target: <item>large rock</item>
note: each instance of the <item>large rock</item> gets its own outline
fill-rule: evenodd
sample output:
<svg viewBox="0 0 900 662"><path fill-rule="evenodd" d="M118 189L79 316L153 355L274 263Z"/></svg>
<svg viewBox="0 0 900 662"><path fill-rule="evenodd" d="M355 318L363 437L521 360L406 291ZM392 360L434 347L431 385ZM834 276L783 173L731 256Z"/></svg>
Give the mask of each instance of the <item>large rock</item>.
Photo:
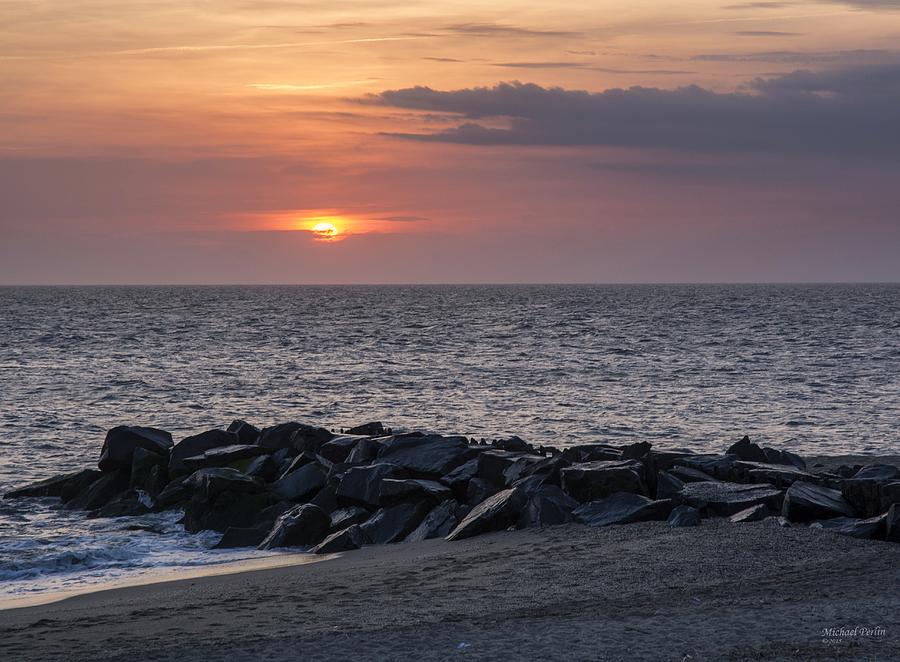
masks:
<svg viewBox="0 0 900 662"><path fill-rule="evenodd" d="M254 458L247 466L244 471L246 475L257 478L265 482L270 482L274 480L278 473L278 466L272 456L267 454Z"/></svg>
<svg viewBox="0 0 900 662"><path fill-rule="evenodd" d="M171 434L163 430L148 427L132 426L119 426L109 430L104 441L98 465L100 470L106 472L122 469L130 469L133 453L136 448L142 448L166 457L173 445Z"/></svg>
<svg viewBox="0 0 900 662"><path fill-rule="evenodd" d="M687 467L700 471L716 479L728 481L732 480L734 473L734 465L738 460L737 456L733 455L701 454L693 454L683 456L676 461L676 465Z"/></svg>
<svg viewBox="0 0 900 662"><path fill-rule="evenodd" d="M344 463L356 446L364 438L359 436L343 435L332 438L318 449L318 454L334 463Z"/></svg>
<svg viewBox="0 0 900 662"><path fill-rule="evenodd" d="M851 517L838 517L816 522L810 525L811 528L821 528L837 534L862 539L870 539L876 536L885 525L885 515L873 518L863 519Z"/></svg>
<svg viewBox="0 0 900 662"><path fill-rule="evenodd" d="M659 500L655 501L638 494L623 492L618 492L604 499L590 502L583 504L574 510L573 514L576 519L590 526L599 527L616 524L622 524L645 521L660 520L665 520L672 511L673 505L672 500Z"/></svg>
<svg viewBox="0 0 900 662"><path fill-rule="evenodd" d="M214 549L225 549L245 547L257 547L264 540L267 535L267 530L255 527L229 527L225 531L218 543L214 545Z"/></svg>
<svg viewBox="0 0 900 662"><path fill-rule="evenodd" d="M264 512L276 504L276 497L268 493L254 493L224 491L218 493L211 499L205 499L195 494L184 506L184 526L186 531L193 533L203 530L223 532L230 527L245 528L258 526L264 518Z"/></svg>
<svg viewBox="0 0 900 662"><path fill-rule="evenodd" d="M517 523L518 528L525 528L558 525L574 521L573 510L579 506L578 502L563 492L557 485L542 485L530 494L519 516Z"/></svg>
<svg viewBox="0 0 900 662"><path fill-rule="evenodd" d="M791 485L785 495L782 511L782 515L792 522L803 522L820 519L827 519L844 516L853 517L855 513L852 507L843 497L839 491L805 482L799 481Z"/></svg>
<svg viewBox="0 0 900 662"><path fill-rule="evenodd" d="M656 499L672 499L676 497L684 487L685 482L671 473L664 471L659 471L657 475L656 486Z"/></svg>
<svg viewBox="0 0 900 662"><path fill-rule="evenodd" d="M460 436L420 435L399 435L382 440L378 459L379 463L390 463L401 467L416 475L439 477L448 473L472 457L474 452L469 446L465 437Z"/></svg>
<svg viewBox="0 0 900 662"><path fill-rule="evenodd" d="M564 459L573 464L584 463L599 461L617 461L623 459L622 450L616 447L603 444L583 444L564 449L561 455Z"/></svg>
<svg viewBox="0 0 900 662"><path fill-rule="evenodd" d="M375 465L360 467L350 467L342 476L336 490L336 496L339 503L375 506L379 505L381 483L382 479L402 479L407 477L407 472L397 465L386 463L380 463Z"/></svg>
<svg viewBox="0 0 900 662"><path fill-rule="evenodd" d="M189 476L182 476L171 481L167 484L155 499L155 510L160 511L166 510L177 506L190 499L192 492L191 486L188 482Z"/></svg>
<svg viewBox="0 0 900 662"><path fill-rule="evenodd" d="M476 476L478 467L478 458L476 457L464 463L447 474L441 477L441 482L451 488L457 499L464 500L466 496L467 487L470 481Z"/></svg>
<svg viewBox="0 0 900 662"><path fill-rule="evenodd" d="M258 548L264 550L283 547L310 547L316 545L324 539L330 527L330 517L320 508L312 504L303 504L295 507L281 515L275 523L271 531Z"/></svg>
<svg viewBox="0 0 900 662"><path fill-rule="evenodd" d="M734 464L734 474L738 481L754 483L769 483L778 487L786 487L799 480L810 482L816 480L815 476L791 465L772 464L748 461L739 461Z"/></svg>
<svg viewBox="0 0 900 662"><path fill-rule="evenodd" d="M886 511L883 495L884 488L897 478L900 471L895 466L880 464L874 464L863 467L850 478L845 480L841 483L841 490L844 497L858 512L866 516L873 516Z"/></svg>
<svg viewBox="0 0 900 662"><path fill-rule="evenodd" d="M729 516L758 504L764 504L777 511L780 507L784 495L782 491L768 485L751 485L723 482L697 482L686 484L679 496L685 504L690 505L709 515L722 516Z"/></svg>
<svg viewBox="0 0 900 662"><path fill-rule="evenodd" d="M467 538L487 532L506 529L515 524L525 503L525 497L519 489L511 488L498 493L479 504L466 516L446 538L450 541Z"/></svg>
<svg viewBox="0 0 900 662"><path fill-rule="evenodd" d="M443 502L434 507L425 517L422 521L406 538L405 542L418 542L429 539L446 537L459 523L459 503L452 499Z"/></svg>
<svg viewBox="0 0 900 662"><path fill-rule="evenodd" d="M250 460L269 452L257 445L231 445L209 449L201 454L189 457L183 459L183 464L192 472L202 468L213 467L225 467L242 460Z"/></svg>
<svg viewBox="0 0 900 662"><path fill-rule="evenodd" d="M697 482L717 482L716 478L702 471L685 466L675 465L670 468L668 473L684 483Z"/></svg>
<svg viewBox="0 0 900 662"><path fill-rule="evenodd" d="M352 427L345 431L347 435L359 435L373 437L382 436L386 434L386 430L381 422L376 421L366 423Z"/></svg>
<svg viewBox="0 0 900 662"><path fill-rule="evenodd" d="M807 466L805 460L798 455L787 451L783 451L766 447L763 450L767 459L766 462L773 464L789 465L802 470L806 470Z"/></svg>
<svg viewBox="0 0 900 662"><path fill-rule="evenodd" d="M429 504L425 502L412 502L379 509L371 518L361 525L362 531L373 544L385 544L401 541L419 525L429 511Z"/></svg>
<svg viewBox="0 0 900 662"><path fill-rule="evenodd" d="M491 443L492 448L519 453L534 453L534 448L520 437L514 435L510 437L495 440Z"/></svg>
<svg viewBox="0 0 900 662"><path fill-rule="evenodd" d="M101 518L108 518L128 516L139 516L149 513L151 503L147 497L133 490L128 490L115 496L94 513L95 516Z"/></svg>
<svg viewBox="0 0 900 662"><path fill-rule="evenodd" d="M168 468L170 476L174 477L191 472L184 462L186 458L201 455L207 451L215 448L238 445L238 437L236 433L217 429L213 429L183 439L174 446L170 456Z"/></svg>
<svg viewBox="0 0 900 662"><path fill-rule="evenodd" d="M647 490L643 475L643 465L638 460L626 460L622 461L598 461L570 466L561 470L562 489L579 502L586 502L605 498L617 492L631 492L645 494Z"/></svg>
<svg viewBox="0 0 900 662"><path fill-rule="evenodd" d="M900 505L894 503L885 515L885 540L891 542L900 543Z"/></svg>
<svg viewBox="0 0 900 662"><path fill-rule="evenodd" d="M532 476L543 476L543 484L548 484L561 485L561 478L560 473L562 469L571 466L572 462L562 455L555 455L530 464L524 468L520 475L520 479Z"/></svg>
<svg viewBox="0 0 900 662"><path fill-rule="evenodd" d="M63 497L64 493L75 487L74 493L79 492L101 477L101 472L93 469L87 469L81 471L63 474L18 488L3 495L5 499L29 497ZM68 497L73 498L73 494Z"/></svg>
<svg viewBox="0 0 900 662"><path fill-rule="evenodd" d="M379 443L373 439L363 438L355 445L345 460L346 464L369 464L374 461L381 447Z"/></svg>
<svg viewBox="0 0 900 662"><path fill-rule="evenodd" d="M436 502L451 498L451 489L436 481L420 479L390 479L386 478L381 480L379 503L383 505L390 505L409 500L429 500Z"/></svg>
<svg viewBox="0 0 900 662"><path fill-rule="evenodd" d="M235 419L228 427L226 431L236 434L238 439L238 443L242 445L257 443L261 432L258 428L243 420Z"/></svg>
<svg viewBox="0 0 900 662"><path fill-rule="evenodd" d="M330 514L330 531L334 532L342 530L354 524L361 524L368 520L371 515L370 511L357 506L350 506L343 508L339 508Z"/></svg>
<svg viewBox="0 0 900 662"><path fill-rule="evenodd" d="M700 512L695 508L685 505L681 505L674 508L668 517L667 522L670 526L679 527L687 527L698 526L701 522Z"/></svg>
<svg viewBox="0 0 900 662"><path fill-rule="evenodd" d="M96 510L107 504L110 500L128 487L129 477L128 472L107 472L88 485L79 493L67 502L66 507L75 510Z"/></svg>
<svg viewBox="0 0 900 662"><path fill-rule="evenodd" d="M326 484L326 472L316 464L307 464L271 484L270 489L281 498L292 501L302 501L313 496Z"/></svg>
<svg viewBox="0 0 900 662"><path fill-rule="evenodd" d="M258 480L250 477L233 468L205 468L195 472L183 483L191 490L194 495L205 501L212 501L219 493L226 492L249 494L256 494L265 491L265 486Z"/></svg>
<svg viewBox="0 0 900 662"><path fill-rule="evenodd" d="M485 479L476 477L470 480L466 488L465 501L471 506L476 506L500 491L501 488L495 484Z"/></svg>
<svg viewBox="0 0 900 662"><path fill-rule="evenodd" d="M167 467L167 457L155 453L142 448L136 448L133 454L131 466L129 487L133 490L139 490L147 494L154 500L169 482Z"/></svg>
<svg viewBox="0 0 900 662"><path fill-rule="evenodd" d="M727 449L726 454L735 455L741 460L751 462L767 463L768 459L763 449L759 446L751 442L748 436L744 436L742 439Z"/></svg>
<svg viewBox="0 0 900 662"><path fill-rule="evenodd" d="M355 524L331 534L310 551L315 554L328 554L337 553L359 549L364 545L370 542L359 524Z"/></svg>
<svg viewBox="0 0 900 662"><path fill-rule="evenodd" d="M258 445L273 451L290 448L300 452L307 450L316 452L320 446L330 440L334 436L328 429L308 425L297 422L288 422L264 428L259 435Z"/></svg>

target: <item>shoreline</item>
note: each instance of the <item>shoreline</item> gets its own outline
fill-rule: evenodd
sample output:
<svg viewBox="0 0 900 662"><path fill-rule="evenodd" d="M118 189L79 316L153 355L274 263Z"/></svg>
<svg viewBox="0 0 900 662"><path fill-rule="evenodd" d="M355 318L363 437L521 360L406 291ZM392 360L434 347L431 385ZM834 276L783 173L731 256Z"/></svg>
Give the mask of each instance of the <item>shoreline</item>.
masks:
<svg viewBox="0 0 900 662"><path fill-rule="evenodd" d="M900 656L899 599L894 588L900 583L900 547L890 543L854 539L804 527L783 528L764 522L737 524L714 518L688 530L653 522L594 528L578 524L492 533L452 543L441 540L368 547L332 558L329 562L278 567L96 591L53 603L4 611L0 633L0 657L19 660L230 660L291 660L302 650L304 659L444 659L460 653L475 659L522 657L585 659L849 659L891 659ZM853 628L859 626L885 629L883 636L842 636L827 644L822 635L826 628Z"/></svg>

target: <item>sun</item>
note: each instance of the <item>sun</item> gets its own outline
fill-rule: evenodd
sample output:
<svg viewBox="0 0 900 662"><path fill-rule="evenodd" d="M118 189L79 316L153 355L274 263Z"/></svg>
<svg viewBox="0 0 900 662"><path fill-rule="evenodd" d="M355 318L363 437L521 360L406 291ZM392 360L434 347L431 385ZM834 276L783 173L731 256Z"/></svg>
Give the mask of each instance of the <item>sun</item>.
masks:
<svg viewBox="0 0 900 662"><path fill-rule="evenodd" d="M336 237L338 233L337 227L332 223L323 221L315 224L310 229L316 237L318 239L328 240Z"/></svg>

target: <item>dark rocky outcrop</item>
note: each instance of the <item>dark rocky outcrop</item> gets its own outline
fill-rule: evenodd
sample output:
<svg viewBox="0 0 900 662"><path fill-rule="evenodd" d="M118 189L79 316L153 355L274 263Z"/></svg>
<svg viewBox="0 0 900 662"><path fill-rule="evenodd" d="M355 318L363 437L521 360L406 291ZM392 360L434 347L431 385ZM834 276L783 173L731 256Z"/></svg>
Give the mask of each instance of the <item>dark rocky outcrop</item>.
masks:
<svg viewBox="0 0 900 662"><path fill-rule="evenodd" d="M512 437L497 439L492 442L491 446L496 449L518 453L533 453L534 449L532 446L518 436L513 435Z"/></svg>
<svg viewBox="0 0 900 662"><path fill-rule="evenodd" d="M685 466L675 465L669 469L668 473L684 483L699 482L718 482L718 479L702 471Z"/></svg>
<svg viewBox="0 0 900 662"><path fill-rule="evenodd" d="M100 477L88 485L79 493L66 503L67 508L75 510L96 510L107 504L110 500L128 487L129 477L128 472L104 472Z"/></svg>
<svg viewBox="0 0 900 662"><path fill-rule="evenodd" d="M330 517L320 508L312 504L302 504L294 507L282 514L276 521L271 531L260 544L258 548L264 550L283 547L310 547L318 544L325 538L330 526Z"/></svg>
<svg viewBox="0 0 900 662"><path fill-rule="evenodd" d="M244 474L234 468L205 468L192 473L183 484L195 495L206 501L212 501L218 494L226 491L236 493L256 494L265 491L265 486L259 481Z"/></svg>
<svg viewBox="0 0 900 662"><path fill-rule="evenodd" d="M667 522L670 526L679 527L690 527L700 525L701 521L701 516L699 511L695 508L685 505L681 505L674 508L668 517Z"/></svg>
<svg viewBox="0 0 900 662"><path fill-rule="evenodd" d="M148 427L134 426L119 426L109 430L105 438L98 464L100 470L104 472L114 471L122 469L130 469L133 453L136 448L141 448L164 456L168 455L173 445L171 434L163 430Z"/></svg>
<svg viewBox="0 0 900 662"><path fill-rule="evenodd" d="M170 476L174 477L191 472L184 462L186 458L201 455L207 451L215 448L238 445L238 437L236 433L217 429L213 429L183 439L173 447L169 460L168 469Z"/></svg>
<svg viewBox="0 0 900 662"><path fill-rule="evenodd" d="M889 509L885 515L885 540L891 542L900 543L900 505L894 503Z"/></svg>
<svg viewBox="0 0 900 662"><path fill-rule="evenodd" d="M635 460L613 461L604 461L600 460L583 464L576 464L561 470L562 489L579 502L584 502L602 499L617 492L630 492L646 494L647 490L643 475L644 468L641 462Z"/></svg>
<svg viewBox="0 0 900 662"><path fill-rule="evenodd" d="M370 518L371 512L362 507L354 506L350 506L343 508L339 508L330 514L330 532L342 530L354 524L362 524Z"/></svg>
<svg viewBox="0 0 900 662"><path fill-rule="evenodd" d="M891 502L885 498L891 489L890 484L900 476L900 469L891 465L875 464L865 466L856 471L852 477L841 481L841 491L845 499L861 514L868 517L874 516L885 511Z"/></svg>
<svg viewBox="0 0 900 662"><path fill-rule="evenodd" d="M394 436L383 440L378 457L379 462L397 465L418 476L427 477L439 477L448 473L472 457L474 452L469 446L465 437L459 436L421 435L410 434Z"/></svg>
<svg viewBox="0 0 900 662"><path fill-rule="evenodd" d="M751 462L768 463L768 458L763 449L759 446L751 442L749 436L744 436L742 439L727 449L726 454L735 455L741 460Z"/></svg>
<svg viewBox="0 0 900 662"><path fill-rule="evenodd" d="M128 516L138 516L146 514L150 512L150 502L148 498L132 490L128 490L118 494L92 514L94 517L106 518Z"/></svg>
<svg viewBox="0 0 900 662"><path fill-rule="evenodd" d="M255 527L230 527L226 529L218 543L213 547L216 549L224 549L246 547L258 547L268 534L266 529Z"/></svg>
<svg viewBox="0 0 900 662"><path fill-rule="evenodd" d="M621 447L622 459L642 459L650 452L652 445L648 442L639 442Z"/></svg>
<svg viewBox="0 0 900 662"><path fill-rule="evenodd" d="M397 479L402 479L408 476L407 472L399 466L383 462L369 466L349 468L342 476L335 492L338 502L350 505L364 505L375 506L379 505L381 482L384 478Z"/></svg>
<svg viewBox="0 0 900 662"><path fill-rule="evenodd" d="M359 524L353 524L339 531L333 533L326 537L324 540L310 551L315 554L328 554L337 553L355 550L370 542Z"/></svg>
<svg viewBox="0 0 900 662"><path fill-rule="evenodd" d="M505 529L515 524L525 503L524 495L516 488L511 488L498 493L479 504L465 517L447 537L448 541L463 539L487 532Z"/></svg>
<svg viewBox="0 0 900 662"><path fill-rule="evenodd" d="M347 435L359 435L373 437L385 436L386 431L382 423L377 421L375 422L370 422L352 427L345 431Z"/></svg>
<svg viewBox="0 0 900 662"><path fill-rule="evenodd" d="M385 544L401 541L415 529L422 521L429 511L429 504L425 502L413 502L409 503L402 503L392 506L379 509L371 518L361 525L362 531L371 542L377 544Z"/></svg>
<svg viewBox="0 0 900 662"><path fill-rule="evenodd" d="M655 501L638 494L623 492L618 492L604 499L588 502L575 509L573 514L576 519L590 526L599 527L615 524L623 524L637 522L667 519L673 508L673 502L669 500L659 500Z"/></svg>
<svg viewBox="0 0 900 662"><path fill-rule="evenodd" d="M615 461L622 460L623 458L621 449L611 446L603 444L583 444L577 446L564 449L561 454L563 458L572 464L585 463L599 461Z"/></svg>
<svg viewBox="0 0 900 662"><path fill-rule="evenodd" d="M737 456L733 455L699 454L693 454L681 457L676 462L677 465L691 468L700 471L709 476L715 479L729 481L733 479L733 475L734 465L738 460Z"/></svg>
<svg viewBox="0 0 900 662"><path fill-rule="evenodd" d="M270 482L274 480L278 474L278 467L272 455L266 454L257 457L250 461L244 470L245 474L251 477L257 478L265 482Z"/></svg>
<svg viewBox="0 0 900 662"><path fill-rule="evenodd" d="M223 532L230 527L243 528L257 526L264 518L264 512L276 503L276 497L268 493L251 493L235 491L223 491L208 499L196 494L184 504L184 528L193 534L204 529Z"/></svg>
<svg viewBox="0 0 900 662"><path fill-rule="evenodd" d="M143 448L138 448L133 452L130 474L129 488L133 490L140 490L155 499L163 489L169 481L167 466L167 457L147 450Z"/></svg>
<svg viewBox="0 0 900 662"><path fill-rule="evenodd" d="M187 481L191 476L183 476L168 483L158 495L155 499L155 510L160 511L167 510L176 506L186 501L190 498L192 491Z"/></svg>
<svg viewBox="0 0 900 662"><path fill-rule="evenodd" d="M739 482L760 483L769 483L777 487L786 487L799 480L810 482L816 480L815 476L791 465L784 465L744 461L739 461L734 464L734 476Z"/></svg>
<svg viewBox="0 0 900 662"><path fill-rule="evenodd" d="M774 464L789 465L801 470L807 470L806 462L799 456L791 452L765 447L763 450L765 454L767 463Z"/></svg>
<svg viewBox="0 0 900 662"><path fill-rule="evenodd" d="M230 445L210 449L201 454L185 458L181 461L187 469L192 472L202 468L231 466L244 460L251 460L267 454L266 450L257 445ZM244 469L249 466L250 462L243 462Z"/></svg>
<svg viewBox="0 0 900 662"><path fill-rule="evenodd" d="M687 483L680 493L680 498L685 504L693 506L705 514L717 516L729 516L758 504L763 504L776 511L780 509L784 493L780 490L768 485L748 485L724 482L698 482Z"/></svg>
<svg viewBox="0 0 900 662"><path fill-rule="evenodd" d="M334 463L344 463L356 446L364 438L357 436L342 435L333 438L319 447L318 454Z"/></svg>
<svg viewBox="0 0 900 662"><path fill-rule="evenodd" d="M477 457L464 463L452 471L440 478L441 482L451 488L457 499L465 500L467 488L469 481L476 477L479 461Z"/></svg>
<svg viewBox="0 0 900 662"><path fill-rule="evenodd" d="M580 505L577 501L569 496L556 485L542 485L529 495L517 521L518 528L525 528L558 525L574 521L573 511Z"/></svg>
<svg viewBox="0 0 900 662"><path fill-rule="evenodd" d="M671 499L676 497L680 492L686 483L671 473L664 471L659 471L657 475L656 486L656 499Z"/></svg>
<svg viewBox="0 0 900 662"><path fill-rule="evenodd" d="M373 439L361 438L356 444L344 461L348 464L367 464L374 461L381 447L379 443Z"/></svg>
<svg viewBox="0 0 900 662"><path fill-rule="evenodd" d="M885 525L885 516L864 519L849 517L838 517L811 523L810 528L819 528L830 531L837 534L862 539L870 539L881 533Z"/></svg>
<svg viewBox="0 0 900 662"><path fill-rule="evenodd" d="M305 465L294 471L289 473L271 484L270 489L281 498L292 501L300 501L313 496L326 484L326 471L318 465L310 463Z"/></svg>
<svg viewBox="0 0 900 662"><path fill-rule="evenodd" d="M782 515L792 522L804 522L820 519L827 519L844 516L852 518L855 514L854 509L843 497L839 491L801 481L797 481L785 492Z"/></svg>
<svg viewBox="0 0 900 662"><path fill-rule="evenodd" d="M482 478L475 477L468 482L465 495L465 502L472 507L476 506L500 491L501 488L489 481Z"/></svg>
<svg viewBox="0 0 900 662"><path fill-rule="evenodd" d="M32 497L59 497L67 500L72 498L86 487L100 478L102 472L92 469L86 469L81 471L64 474L30 484L4 494L5 499Z"/></svg>
<svg viewBox="0 0 900 662"><path fill-rule="evenodd" d="M227 432L234 433L237 437L237 443L242 445L257 444L261 432L258 428L247 422L240 419L236 419L230 424L226 430Z"/></svg>
<svg viewBox="0 0 900 662"><path fill-rule="evenodd" d="M772 510L764 504L760 503L740 511L730 516L730 521L734 523L743 523L760 521L774 514Z"/></svg>
<svg viewBox="0 0 900 662"><path fill-rule="evenodd" d="M429 539L446 537L459 524L459 503L452 499L443 502L436 506L428 513L417 527L405 538L405 542L416 542Z"/></svg>

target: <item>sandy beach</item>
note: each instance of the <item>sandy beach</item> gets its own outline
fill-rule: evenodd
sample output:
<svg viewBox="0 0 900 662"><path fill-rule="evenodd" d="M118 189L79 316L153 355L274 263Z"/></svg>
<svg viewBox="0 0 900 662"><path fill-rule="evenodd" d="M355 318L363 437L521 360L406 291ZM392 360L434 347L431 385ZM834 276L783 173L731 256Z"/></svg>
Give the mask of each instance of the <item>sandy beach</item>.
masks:
<svg viewBox="0 0 900 662"><path fill-rule="evenodd" d="M655 522L596 529L576 524L529 530L501 532L453 543L437 540L420 543L371 547L320 563L101 591L52 604L0 612L0 658L8 660L253 660L416 659L741 660L852 659L885 660L900 658L900 547L889 543L853 539L806 527L782 528L767 522L735 525L723 520L706 520L701 527L682 529ZM825 628L845 629L843 635L824 637Z"/></svg>

